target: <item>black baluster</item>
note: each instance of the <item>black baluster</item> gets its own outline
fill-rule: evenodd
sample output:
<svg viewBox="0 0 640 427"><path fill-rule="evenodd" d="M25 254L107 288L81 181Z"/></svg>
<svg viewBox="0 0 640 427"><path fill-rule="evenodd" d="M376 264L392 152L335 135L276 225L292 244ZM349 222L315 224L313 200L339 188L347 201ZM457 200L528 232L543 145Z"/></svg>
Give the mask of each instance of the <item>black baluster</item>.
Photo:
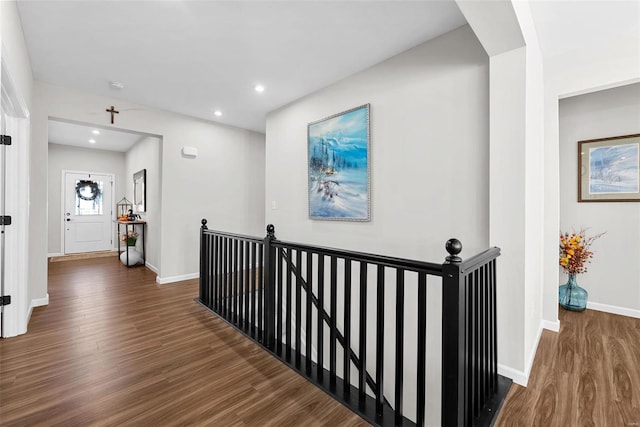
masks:
<svg viewBox="0 0 640 427"><path fill-rule="evenodd" d="M427 283L426 274L420 272L418 275L418 334L417 379L417 426L425 426L426 384L426 319L427 315L426 294L426 289ZM448 424L442 421L443 426Z"/></svg>
<svg viewBox="0 0 640 427"><path fill-rule="evenodd" d="M284 252L282 248L278 248L277 278L277 299L276 314L277 312L276 321L277 328L276 341L276 351L278 355L282 356L282 349L283 333L282 335L283 318L282 314L283 308L283 264Z"/></svg>
<svg viewBox="0 0 640 427"><path fill-rule="evenodd" d="M256 300L256 294L257 290L256 277L257 268L256 249L257 244L255 242L251 242L251 267L250 271L251 279L251 316L250 320L251 328L251 337L257 340L256 327L256 317L257 313Z"/></svg>
<svg viewBox="0 0 640 427"><path fill-rule="evenodd" d="M323 363L324 356L323 335L323 322L324 300L324 256L322 253L318 253L318 293L317 338L317 377L319 382L322 382L324 376Z"/></svg>
<svg viewBox="0 0 640 427"><path fill-rule="evenodd" d="M306 298L306 346L305 350L306 356L306 371L307 375L311 375L312 369L312 339L313 335L312 314L313 279L313 253L308 250L307 255L306 277L307 281Z"/></svg>
<svg viewBox="0 0 640 427"><path fill-rule="evenodd" d="M330 261L330 326L330 359L329 363L330 367L330 390L335 392L336 380L336 347L337 336L336 332L337 306L337 259L335 256L331 256Z"/></svg>
<svg viewBox="0 0 640 427"><path fill-rule="evenodd" d="M366 369L366 334L367 292L366 288L367 282L367 263L361 260L360 265L360 283L359 322L359 348L360 358L359 381L359 407L364 408L366 401L366 378L367 374Z"/></svg>
<svg viewBox="0 0 640 427"><path fill-rule="evenodd" d="M285 331L286 335L285 358L286 362L291 360L291 345L292 339L291 328L292 312L291 314L292 300L292 286L291 282L292 272L292 255L291 248L287 248L287 256L286 254L287 262L286 289L286 299L285 303L286 307L285 310L286 316Z"/></svg>
<svg viewBox="0 0 640 427"><path fill-rule="evenodd" d="M301 276L302 272L302 253L300 250L296 250L296 289L295 332L295 361L296 367L300 368L301 360L301 337L302 313L301 309L302 301L301 302L302 282Z"/></svg>
<svg viewBox="0 0 640 427"><path fill-rule="evenodd" d="M238 239L234 239L233 266L234 266L233 277L233 291L234 295L233 304L235 313L234 314L234 324L239 325L240 321L239 310L241 306L240 301L240 293L238 290L238 269L239 271L238 262L238 246L240 242Z"/></svg>
<svg viewBox="0 0 640 427"><path fill-rule="evenodd" d="M377 294L376 298L377 308L376 313L377 317L376 322L376 413L378 416L382 416L384 399L383 393L384 351L384 288L385 278L384 274L385 270L384 266L379 264L377 267Z"/></svg>
<svg viewBox="0 0 640 427"><path fill-rule="evenodd" d="M224 237L223 252L223 272L222 276L223 284L223 316L226 320L229 318L228 305L228 295L227 282L228 250L228 239Z"/></svg>
<svg viewBox="0 0 640 427"><path fill-rule="evenodd" d="M401 426L403 421L403 378L404 356L404 270L399 268L396 271L396 350L395 381L395 403L394 407L395 417L395 426Z"/></svg>
<svg viewBox="0 0 640 427"><path fill-rule="evenodd" d="M344 381L343 385L345 398L349 398L351 387L350 388L351 379L350 373L351 357L351 279L351 259L345 258L344 275L344 342L343 361L344 369L343 377Z"/></svg>
<svg viewBox="0 0 640 427"><path fill-rule="evenodd" d="M257 272L258 290L258 339L264 341L264 324L263 317L265 297L265 292L264 273L263 269L264 261L264 248L263 244L258 244L258 268Z"/></svg>

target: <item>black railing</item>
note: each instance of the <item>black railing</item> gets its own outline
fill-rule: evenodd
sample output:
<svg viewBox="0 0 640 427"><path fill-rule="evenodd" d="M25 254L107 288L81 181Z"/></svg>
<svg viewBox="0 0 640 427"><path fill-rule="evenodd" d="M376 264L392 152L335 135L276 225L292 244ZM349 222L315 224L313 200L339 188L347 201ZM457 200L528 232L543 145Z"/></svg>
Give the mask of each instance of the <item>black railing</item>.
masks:
<svg viewBox="0 0 640 427"><path fill-rule="evenodd" d="M289 366L370 422L377 425L426 425L426 401L441 396L440 424L446 426L490 425L511 382L497 374L496 331L496 260L500 252L496 247L463 261L458 256L462 248L455 238L447 242L448 256L444 265L275 240L274 226L268 225L266 238L262 239L209 230L204 219L201 229L200 292L198 301L265 348ZM442 288L442 376L435 388L427 379L427 288Z"/></svg>

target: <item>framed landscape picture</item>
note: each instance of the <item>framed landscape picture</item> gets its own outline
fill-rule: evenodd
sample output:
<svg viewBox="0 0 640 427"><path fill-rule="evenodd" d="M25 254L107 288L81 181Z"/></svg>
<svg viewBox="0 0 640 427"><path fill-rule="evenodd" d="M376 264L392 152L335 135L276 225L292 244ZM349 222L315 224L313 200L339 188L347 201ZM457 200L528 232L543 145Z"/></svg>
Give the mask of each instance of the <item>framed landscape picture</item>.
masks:
<svg viewBox="0 0 640 427"><path fill-rule="evenodd" d="M616 137L579 141L578 146L578 156L579 160L578 169L579 179L578 202L640 202L640 134L635 134Z"/></svg>
<svg viewBox="0 0 640 427"><path fill-rule="evenodd" d="M312 123L308 124L308 193L309 215L310 219L323 220L370 221L370 154L369 103Z"/></svg>

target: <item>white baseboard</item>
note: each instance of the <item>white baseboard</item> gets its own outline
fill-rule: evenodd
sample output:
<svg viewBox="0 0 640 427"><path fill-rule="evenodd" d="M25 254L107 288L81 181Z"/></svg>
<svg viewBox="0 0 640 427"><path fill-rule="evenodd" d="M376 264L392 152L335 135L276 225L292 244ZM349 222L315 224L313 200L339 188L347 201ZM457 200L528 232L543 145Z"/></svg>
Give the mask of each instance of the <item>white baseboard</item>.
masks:
<svg viewBox="0 0 640 427"><path fill-rule="evenodd" d="M30 304L26 317L24 325L26 330L22 333L25 333L27 328L34 308L36 307L45 306L49 304L49 295L47 292L46 297L43 298L33 299Z"/></svg>
<svg viewBox="0 0 640 427"><path fill-rule="evenodd" d="M159 270L153 265L148 262L145 262L145 266L152 271L157 274L158 274Z"/></svg>
<svg viewBox="0 0 640 427"><path fill-rule="evenodd" d="M63 254L61 253L49 253L47 256L48 258L57 257L63 256Z"/></svg>
<svg viewBox="0 0 640 427"><path fill-rule="evenodd" d="M33 307L45 306L49 304L49 295L47 292L46 297L42 298L34 299L32 300L31 305Z"/></svg>
<svg viewBox="0 0 640 427"><path fill-rule="evenodd" d="M534 344L531 349L529 356L526 363L524 372L498 363L498 373L512 379L513 382L525 387L527 386L529 377L531 373L531 371L543 329L547 329L558 332L559 328L559 322L554 322L542 320L539 326L536 336Z"/></svg>
<svg viewBox="0 0 640 427"><path fill-rule="evenodd" d="M620 315L637 318L640 318L640 310L633 309L592 302L587 302L587 308L589 309Z"/></svg>
<svg viewBox="0 0 640 427"><path fill-rule="evenodd" d="M499 374L512 379L513 382L526 387L527 381L528 379L525 373L522 371L517 370L501 364L498 364L498 374Z"/></svg>
<svg viewBox="0 0 640 427"><path fill-rule="evenodd" d="M542 328L555 332L559 332L560 328L560 324L559 320L554 321L542 320Z"/></svg>
<svg viewBox="0 0 640 427"><path fill-rule="evenodd" d="M165 277L163 278L159 276L156 277L156 282L159 284L165 284L177 282L199 278L199 273L193 273L189 274L183 275Z"/></svg>

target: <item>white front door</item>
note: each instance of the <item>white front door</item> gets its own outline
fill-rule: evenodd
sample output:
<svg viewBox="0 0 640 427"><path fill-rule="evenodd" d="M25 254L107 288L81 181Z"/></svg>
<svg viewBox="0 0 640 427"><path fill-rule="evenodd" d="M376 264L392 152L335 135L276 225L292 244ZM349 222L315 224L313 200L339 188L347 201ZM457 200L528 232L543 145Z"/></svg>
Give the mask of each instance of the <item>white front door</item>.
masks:
<svg viewBox="0 0 640 427"><path fill-rule="evenodd" d="M112 241L113 213L112 215L113 204L112 197L113 175L88 173L64 172L64 209L62 217L64 230L64 254L111 250L113 246Z"/></svg>

